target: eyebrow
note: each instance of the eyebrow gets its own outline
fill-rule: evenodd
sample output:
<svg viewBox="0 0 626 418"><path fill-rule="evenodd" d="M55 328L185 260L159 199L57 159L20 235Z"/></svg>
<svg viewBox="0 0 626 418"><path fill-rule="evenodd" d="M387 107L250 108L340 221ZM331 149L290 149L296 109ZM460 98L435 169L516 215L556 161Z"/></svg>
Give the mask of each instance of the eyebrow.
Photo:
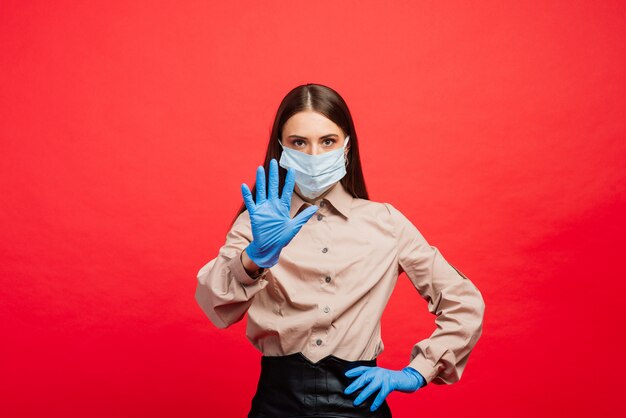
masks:
<svg viewBox="0 0 626 418"><path fill-rule="evenodd" d="M336 134L328 134L321 137L319 138L322 139L330 137L337 137L338 139L338 135ZM296 135L291 135L287 137L289 138L293 138L308 139L308 138L302 136Z"/></svg>

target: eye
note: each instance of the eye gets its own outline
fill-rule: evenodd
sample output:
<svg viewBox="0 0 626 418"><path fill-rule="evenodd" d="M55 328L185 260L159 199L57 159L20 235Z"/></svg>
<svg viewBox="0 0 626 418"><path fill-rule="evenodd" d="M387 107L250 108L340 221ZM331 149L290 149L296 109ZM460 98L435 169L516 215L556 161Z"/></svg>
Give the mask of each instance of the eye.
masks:
<svg viewBox="0 0 626 418"><path fill-rule="evenodd" d="M334 139L326 138L328 139L323 140L326 141L330 141L330 144L327 144L330 146L336 142Z"/></svg>
<svg viewBox="0 0 626 418"><path fill-rule="evenodd" d="M300 142L304 142L303 140L297 139L293 141L292 144L296 146L298 145L296 144Z"/></svg>

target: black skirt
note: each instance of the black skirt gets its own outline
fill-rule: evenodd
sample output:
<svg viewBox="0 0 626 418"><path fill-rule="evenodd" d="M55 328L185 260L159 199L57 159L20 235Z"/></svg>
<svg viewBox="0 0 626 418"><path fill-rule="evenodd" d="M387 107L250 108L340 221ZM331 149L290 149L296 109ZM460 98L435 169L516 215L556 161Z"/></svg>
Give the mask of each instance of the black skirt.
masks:
<svg viewBox="0 0 626 418"><path fill-rule="evenodd" d="M366 385L349 395L345 395L344 391L357 377L350 378L344 375L346 371L358 366L376 366L376 360L347 361L332 355L327 356L317 363L310 362L301 352L283 356L261 356L261 374L248 418L284 418L315 417L322 418L351 417L388 418L393 417L386 400L374 411L369 410L378 392L377 390L358 406L354 406L353 402Z"/></svg>

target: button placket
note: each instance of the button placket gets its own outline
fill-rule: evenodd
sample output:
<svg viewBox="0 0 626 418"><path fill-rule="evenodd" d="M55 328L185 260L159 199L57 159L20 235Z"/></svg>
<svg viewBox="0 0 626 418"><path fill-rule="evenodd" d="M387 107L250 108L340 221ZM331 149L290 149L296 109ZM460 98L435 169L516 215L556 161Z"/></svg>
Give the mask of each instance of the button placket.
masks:
<svg viewBox="0 0 626 418"><path fill-rule="evenodd" d="M328 314L331 312L330 305L323 305L318 308L321 316L316 321L316 323L313 327L313 335L311 335L311 343L313 350L321 348L324 346L326 338L328 338L329 330L328 323L332 321L332 319ZM320 240L323 246L321 249L322 254L326 254L330 251L328 246L332 231L327 230L328 224L325 222L320 224L316 231L319 235ZM326 220L327 212L329 208L328 202L321 200L316 203L319 209L316 215L316 219L321 222ZM330 283L332 279L329 273L326 273L329 275L321 275L321 284ZM324 286L320 286L319 291L327 291Z"/></svg>

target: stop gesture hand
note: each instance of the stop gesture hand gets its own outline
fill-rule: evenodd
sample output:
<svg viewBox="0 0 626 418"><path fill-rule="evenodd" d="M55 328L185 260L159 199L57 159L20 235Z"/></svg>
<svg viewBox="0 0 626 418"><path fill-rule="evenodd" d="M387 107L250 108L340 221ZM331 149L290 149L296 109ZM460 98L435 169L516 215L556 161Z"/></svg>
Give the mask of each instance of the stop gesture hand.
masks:
<svg viewBox="0 0 626 418"><path fill-rule="evenodd" d="M288 169L281 197L278 196L279 181L277 160L273 158L270 162L269 175L269 190L266 195L266 185L265 170L263 166L258 166L256 174L256 203L253 201L251 191L244 182L241 186L243 199L249 213L253 238L246 250L248 257L260 267L267 268L277 264L281 251L294 237L319 208L314 205L308 207L291 220L290 213L291 202L295 181L295 174L292 168Z"/></svg>

